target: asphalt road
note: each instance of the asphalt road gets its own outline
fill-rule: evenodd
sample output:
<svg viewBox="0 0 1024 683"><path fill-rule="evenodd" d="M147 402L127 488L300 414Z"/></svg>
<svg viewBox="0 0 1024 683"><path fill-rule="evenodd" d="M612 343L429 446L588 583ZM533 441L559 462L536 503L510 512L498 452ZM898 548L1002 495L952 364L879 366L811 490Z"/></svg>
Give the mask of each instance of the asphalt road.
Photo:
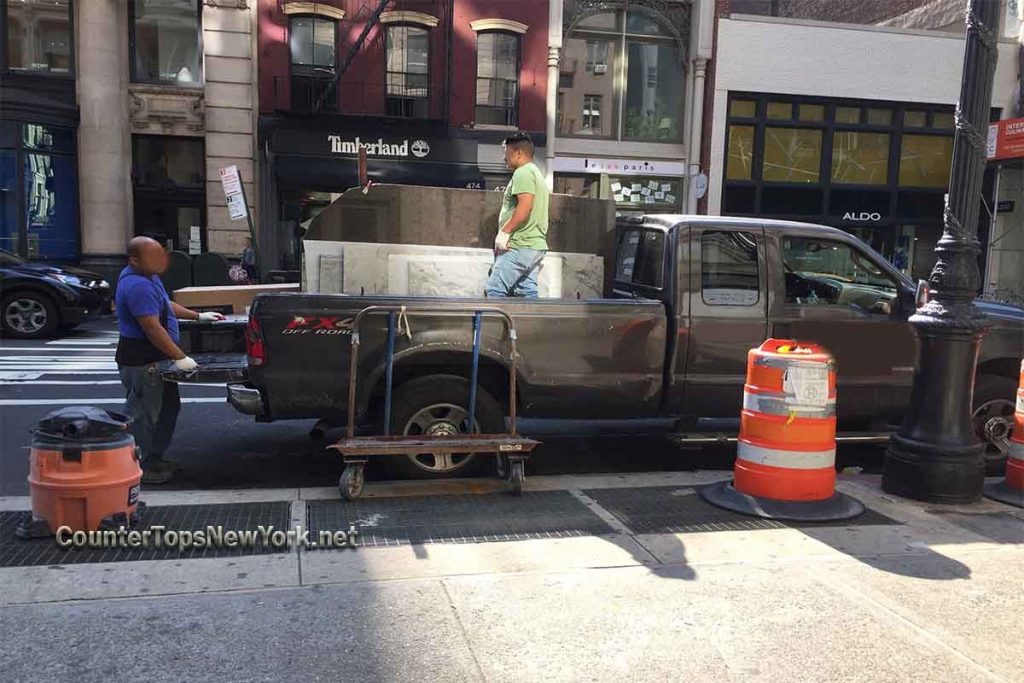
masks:
<svg viewBox="0 0 1024 683"><path fill-rule="evenodd" d="M308 437L314 421L290 421L262 424L240 414L227 404L223 385L181 385L182 409L174 441L166 456L184 465L184 471L163 488L198 489L317 486L335 485L343 467L338 457ZM61 339L42 341L0 340L0 495L26 495L31 429L46 413L66 405L84 404L120 411L124 396L113 360L117 333L112 320L90 323ZM521 431L544 441L527 468L528 474L558 474L592 472L629 472L731 467L732 453L720 450L682 452L668 445L653 427L642 426L633 435L577 439L562 438L548 425L532 425L526 421ZM371 465L367 478L376 479L388 476ZM877 460L877 449L867 452L867 461ZM847 452L845 456L863 460L861 452Z"/></svg>

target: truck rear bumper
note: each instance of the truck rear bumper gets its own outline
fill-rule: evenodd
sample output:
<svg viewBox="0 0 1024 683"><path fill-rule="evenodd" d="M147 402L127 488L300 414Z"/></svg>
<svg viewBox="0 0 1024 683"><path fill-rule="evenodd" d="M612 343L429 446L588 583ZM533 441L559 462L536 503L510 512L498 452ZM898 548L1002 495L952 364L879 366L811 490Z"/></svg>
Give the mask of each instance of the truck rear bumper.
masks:
<svg viewBox="0 0 1024 683"><path fill-rule="evenodd" d="M233 383L227 384L228 401L235 409L244 414L260 417L265 413L261 392L253 387L243 384Z"/></svg>

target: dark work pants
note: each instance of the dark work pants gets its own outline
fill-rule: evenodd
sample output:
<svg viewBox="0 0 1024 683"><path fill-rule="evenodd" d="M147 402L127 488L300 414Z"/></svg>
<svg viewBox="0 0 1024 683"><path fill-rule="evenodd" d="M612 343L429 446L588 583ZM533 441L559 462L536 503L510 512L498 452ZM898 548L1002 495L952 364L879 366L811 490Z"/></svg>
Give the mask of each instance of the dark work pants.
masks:
<svg viewBox="0 0 1024 683"><path fill-rule="evenodd" d="M131 431L141 452L143 468L160 459L171 441L180 409L180 395L177 383L164 381L160 373L168 363L161 362L143 366L118 366L121 381L127 392L125 407L126 414L132 418Z"/></svg>

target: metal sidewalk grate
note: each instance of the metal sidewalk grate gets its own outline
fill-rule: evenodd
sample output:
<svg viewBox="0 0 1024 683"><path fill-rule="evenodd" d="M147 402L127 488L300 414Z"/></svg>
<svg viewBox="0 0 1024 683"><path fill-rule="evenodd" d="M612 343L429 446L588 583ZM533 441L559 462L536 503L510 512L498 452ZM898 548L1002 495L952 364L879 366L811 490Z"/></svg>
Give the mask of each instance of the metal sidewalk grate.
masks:
<svg viewBox="0 0 1024 683"><path fill-rule="evenodd" d="M839 522L809 523L789 523L740 515L708 504L699 495L700 486L668 486L585 490L584 493L610 512L635 534L680 533L789 528L808 528L818 526L852 526L897 524L899 523L870 510L855 519Z"/></svg>
<svg viewBox="0 0 1024 683"><path fill-rule="evenodd" d="M239 548L196 548L180 551L176 548L105 548L61 549L52 538L23 540L16 537L13 532L26 513L22 512L0 512L0 567L111 562L120 561L208 558L291 552L259 544L255 547ZM140 530L162 525L167 530L205 530L207 526L222 526L224 530L255 531L261 526L287 531L291 524L290 502L269 502L263 503L221 504L147 507L143 512Z"/></svg>
<svg viewBox="0 0 1024 683"><path fill-rule="evenodd" d="M504 494L434 496L376 499L370 498L347 502L333 500L309 502L307 516L311 536L320 530L347 530L352 523L359 530L358 545L374 547L434 543L470 543L597 535L614 533L610 527L567 491L525 492L520 498Z"/></svg>

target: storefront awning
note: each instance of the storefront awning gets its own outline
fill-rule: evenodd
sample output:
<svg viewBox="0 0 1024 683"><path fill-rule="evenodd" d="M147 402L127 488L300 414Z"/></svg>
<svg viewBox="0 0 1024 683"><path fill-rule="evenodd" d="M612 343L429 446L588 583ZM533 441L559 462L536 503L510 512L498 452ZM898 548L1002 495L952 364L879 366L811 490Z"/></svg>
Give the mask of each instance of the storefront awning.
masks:
<svg viewBox="0 0 1024 683"><path fill-rule="evenodd" d="M369 159L367 165L368 176L373 182L380 183L456 188L484 189L484 181L478 165L470 164ZM358 185L358 161L353 159L276 154L274 161L274 171L279 187L319 191L339 192Z"/></svg>

